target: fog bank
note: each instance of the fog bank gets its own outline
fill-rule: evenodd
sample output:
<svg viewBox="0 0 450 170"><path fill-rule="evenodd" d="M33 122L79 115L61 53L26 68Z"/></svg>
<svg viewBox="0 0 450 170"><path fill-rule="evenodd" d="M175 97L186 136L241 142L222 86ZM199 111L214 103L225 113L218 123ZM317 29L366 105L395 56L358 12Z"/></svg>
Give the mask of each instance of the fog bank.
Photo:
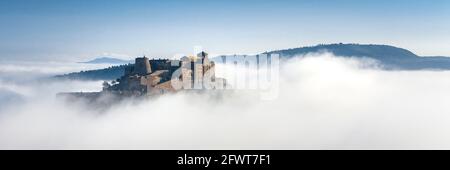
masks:
<svg viewBox="0 0 450 170"><path fill-rule="evenodd" d="M209 94L180 93L161 96L157 98L141 101L125 101L100 114L81 103L68 103L57 99L53 96L60 91L100 91L101 82L58 81L49 83L31 80L16 81L9 76L0 75L0 144L0 149L450 149L450 87L450 71L386 71L375 69L373 61L334 57L330 54L312 54L303 58L293 59L281 66L279 95L277 99L268 101L260 100L258 91L230 91L220 94L213 93ZM12 65L8 71L11 73L16 71ZM15 100L8 96L17 96Z"/></svg>

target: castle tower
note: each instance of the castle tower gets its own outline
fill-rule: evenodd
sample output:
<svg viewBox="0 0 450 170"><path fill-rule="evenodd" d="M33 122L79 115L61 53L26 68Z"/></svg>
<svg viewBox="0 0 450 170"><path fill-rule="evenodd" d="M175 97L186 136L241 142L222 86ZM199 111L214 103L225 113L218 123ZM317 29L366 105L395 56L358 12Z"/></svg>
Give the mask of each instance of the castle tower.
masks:
<svg viewBox="0 0 450 170"><path fill-rule="evenodd" d="M197 53L197 58L201 60L203 62L205 62L203 61L208 59L208 53L207 53L203 51L201 52L198 54Z"/></svg>
<svg viewBox="0 0 450 170"><path fill-rule="evenodd" d="M145 57L140 58L136 58L135 61L135 66L133 74L143 75L147 75L151 73L152 71L149 60L148 58L144 56Z"/></svg>

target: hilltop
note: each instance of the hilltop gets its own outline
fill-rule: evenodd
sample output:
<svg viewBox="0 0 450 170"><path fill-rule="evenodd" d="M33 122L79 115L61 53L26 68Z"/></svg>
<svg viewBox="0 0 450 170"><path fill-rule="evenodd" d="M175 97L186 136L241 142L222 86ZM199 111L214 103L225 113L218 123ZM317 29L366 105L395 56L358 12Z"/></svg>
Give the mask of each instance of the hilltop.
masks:
<svg viewBox="0 0 450 170"><path fill-rule="evenodd" d="M436 56L438 57L421 57L406 49L396 47L387 45L378 45L370 44L366 45L362 44L341 44L324 44L315 46L307 47L296 48L267 52L264 54L280 54L280 57L286 59L286 58L301 57L309 53L329 52L339 57L370 58L379 61L385 69L406 70L421 70L425 69L438 70L450 70L450 57Z"/></svg>

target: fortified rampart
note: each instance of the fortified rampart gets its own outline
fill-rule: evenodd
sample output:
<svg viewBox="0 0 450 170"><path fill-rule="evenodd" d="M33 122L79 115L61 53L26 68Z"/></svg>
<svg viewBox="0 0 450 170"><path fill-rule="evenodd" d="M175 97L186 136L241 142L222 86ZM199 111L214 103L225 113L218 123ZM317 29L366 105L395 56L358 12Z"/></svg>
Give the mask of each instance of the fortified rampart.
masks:
<svg viewBox="0 0 450 170"><path fill-rule="evenodd" d="M184 82L189 82L189 88L193 87L195 83L202 83L197 81L202 81L206 73L211 74L210 78L214 80L215 78L214 74L215 64L209 60L207 52L202 52L195 56L185 56L179 60L157 59L149 59L146 57L136 58L134 66L130 66L125 69L125 75L115 81L111 85L107 83L103 90L106 92L110 92L123 95L150 95L161 94L169 92L174 92L181 89L177 89L172 86L171 81L174 77ZM178 76L173 76L177 70L180 71Z"/></svg>

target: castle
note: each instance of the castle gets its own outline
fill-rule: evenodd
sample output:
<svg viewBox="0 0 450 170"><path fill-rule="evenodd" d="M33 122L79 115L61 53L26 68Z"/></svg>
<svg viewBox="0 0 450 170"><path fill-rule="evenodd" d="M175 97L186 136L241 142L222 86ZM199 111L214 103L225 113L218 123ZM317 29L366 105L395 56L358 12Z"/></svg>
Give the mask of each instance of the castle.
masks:
<svg viewBox="0 0 450 170"><path fill-rule="evenodd" d="M196 56L184 57L179 60L157 59L150 59L146 57L136 58L135 60L135 64L126 67L124 76L112 82L112 84L105 82L103 85L103 92L108 92L124 96L131 96L154 95L162 94L170 92L174 92L185 89L202 89L202 87L198 88L197 86L202 84L204 78L208 78L211 82L216 80L215 73L215 63L209 60L207 52L201 52ZM179 82L178 87L174 87L174 82Z"/></svg>

